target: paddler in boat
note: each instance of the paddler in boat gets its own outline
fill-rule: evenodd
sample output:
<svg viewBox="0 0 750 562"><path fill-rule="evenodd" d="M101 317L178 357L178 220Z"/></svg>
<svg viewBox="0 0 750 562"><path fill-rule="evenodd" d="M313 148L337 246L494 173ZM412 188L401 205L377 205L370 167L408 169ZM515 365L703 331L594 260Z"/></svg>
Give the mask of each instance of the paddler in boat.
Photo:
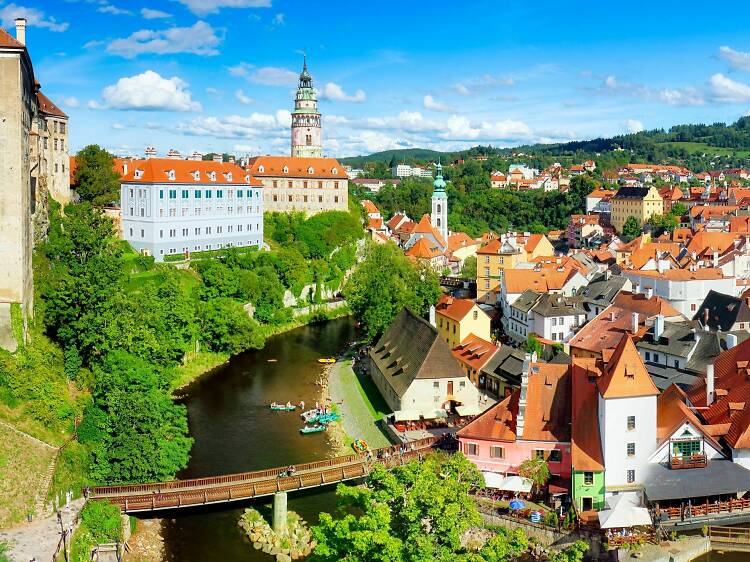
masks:
<svg viewBox="0 0 750 562"><path fill-rule="evenodd" d="M305 405L305 403L302 399L299 404L299 408L304 411Z"/></svg>
<svg viewBox="0 0 750 562"><path fill-rule="evenodd" d="M286 408L289 409L293 407L290 401L289 400L286 404Z"/></svg>

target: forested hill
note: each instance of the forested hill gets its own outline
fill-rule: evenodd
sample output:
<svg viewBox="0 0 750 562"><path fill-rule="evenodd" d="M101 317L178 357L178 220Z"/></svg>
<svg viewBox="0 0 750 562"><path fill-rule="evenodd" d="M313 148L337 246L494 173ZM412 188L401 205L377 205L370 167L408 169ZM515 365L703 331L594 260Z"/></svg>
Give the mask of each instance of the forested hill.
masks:
<svg viewBox="0 0 750 562"><path fill-rule="evenodd" d="M750 167L750 117L743 117L732 124L718 123L710 124L676 125L667 130L659 129L612 137L562 143L525 145L512 148L497 148L490 146L476 146L466 150L452 153L442 153L425 149L389 150L368 155L341 159L343 163L358 167L368 163L386 165L394 158L399 162L415 163L435 160L439 157L448 162L459 157L492 156L508 159L530 160L535 164L544 166L556 160L566 165L593 158L600 167L607 168L630 162L642 162L665 163L683 165L697 172L724 167Z"/></svg>

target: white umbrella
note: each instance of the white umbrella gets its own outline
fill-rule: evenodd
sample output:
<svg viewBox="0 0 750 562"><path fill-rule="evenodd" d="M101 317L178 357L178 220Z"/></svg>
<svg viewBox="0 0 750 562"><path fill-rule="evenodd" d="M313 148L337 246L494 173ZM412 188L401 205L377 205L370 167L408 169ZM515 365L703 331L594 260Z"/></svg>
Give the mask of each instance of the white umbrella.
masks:
<svg viewBox="0 0 750 562"><path fill-rule="evenodd" d="M412 421L419 420L420 416L419 410L413 409L408 409L406 410L401 410L394 412L394 418L396 422L405 421Z"/></svg>
<svg viewBox="0 0 750 562"><path fill-rule="evenodd" d="M600 525L602 529L652 525L652 519L647 509L640 506L640 501L636 493L632 492L628 492L612 496L607 499L607 509L600 511L598 514Z"/></svg>

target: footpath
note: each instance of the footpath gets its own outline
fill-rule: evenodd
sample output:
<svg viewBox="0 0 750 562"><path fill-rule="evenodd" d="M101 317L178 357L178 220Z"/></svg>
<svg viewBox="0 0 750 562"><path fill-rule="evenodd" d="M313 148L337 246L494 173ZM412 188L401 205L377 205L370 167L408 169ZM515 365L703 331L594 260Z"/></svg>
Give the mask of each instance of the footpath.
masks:
<svg viewBox="0 0 750 562"><path fill-rule="evenodd" d="M329 373L329 391L332 401L336 403L342 416L342 425L348 437L353 440L360 439L365 440L371 449L384 447L392 445L376 424L377 419L373 412L373 408L361 387L353 368L353 358L347 356L333 365Z"/></svg>

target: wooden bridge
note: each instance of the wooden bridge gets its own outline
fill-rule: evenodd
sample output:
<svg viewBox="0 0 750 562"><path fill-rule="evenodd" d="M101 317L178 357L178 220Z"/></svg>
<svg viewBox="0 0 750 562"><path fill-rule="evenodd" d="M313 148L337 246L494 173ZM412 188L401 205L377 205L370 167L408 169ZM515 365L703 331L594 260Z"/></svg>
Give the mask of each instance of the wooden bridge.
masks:
<svg viewBox="0 0 750 562"><path fill-rule="evenodd" d="M750 528L718 526L710 526L708 532L709 539L710 539L712 548L730 551L735 551L750 552Z"/></svg>
<svg viewBox="0 0 750 562"><path fill-rule="evenodd" d="M409 443L407 452L399 453L399 445L372 451L371 458L362 454L349 455L316 462L294 465L295 470L292 476L281 476L289 467L280 467L257 471L211 477L155 483L91 488L86 496L91 500L106 500L117 505L126 513L144 512L229 502L268 496L281 492L309 489L366 477L375 463L391 468L412 459L424 457L439 442L439 438L431 437Z"/></svg>

